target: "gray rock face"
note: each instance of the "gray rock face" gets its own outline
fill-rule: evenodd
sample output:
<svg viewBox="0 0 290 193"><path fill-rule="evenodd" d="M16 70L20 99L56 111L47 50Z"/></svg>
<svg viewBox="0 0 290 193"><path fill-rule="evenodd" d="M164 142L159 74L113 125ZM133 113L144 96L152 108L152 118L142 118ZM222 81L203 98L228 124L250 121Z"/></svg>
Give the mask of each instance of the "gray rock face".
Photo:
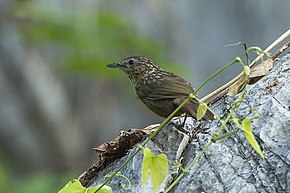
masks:
<svg viewBox="0 0 290 193"><path fill-rule="evenodd" d="M241 119L247 118L252 120L253 132L265 156L265 161L256 153L246 140L244 133L240 130L235 134L221 142L213 143L206 152L178 183L170 192L228 192L232 193L267 192L290 192L290 96L290 55L288 54L275 64L269 74L256 83L248 86L245 97L245 101L235 113L235 116ZM147 145L155 154L165 153L171 162L182 162L184 169L188 163L194 159L204 146L210 142L212 135L218 128L218 121L214 121L207 123L200 123L208 130L189 136L181 132L175 128L174 124L169 124ZM141 187L141 169L143 154L139 153L121 172L131 181L131 187L128 191L121 188L120 183L127 183L123 178L117 177L107 185L111 186L114 192L145 192L153 192L152 184L149 179L145 187ZM135 150L134 148L128 155L122 158L106 169L93 179L91 186L102 183L106 174L117 169ZM173 180L178 174L179 170L171 167L174 165L170 163L170 171L168 176L159 191L163 191ZM222 113L229 107L228 102L234 99L219 100L213 107L213 110ZM197 128L198 123L194 120L188 118L186 124L187 129ZM261 117L254 119L253 108ZM235 125L231 124L227 126L231 129L235 129ZM179 120L174 120L174 122L184 120Z"/></svg>

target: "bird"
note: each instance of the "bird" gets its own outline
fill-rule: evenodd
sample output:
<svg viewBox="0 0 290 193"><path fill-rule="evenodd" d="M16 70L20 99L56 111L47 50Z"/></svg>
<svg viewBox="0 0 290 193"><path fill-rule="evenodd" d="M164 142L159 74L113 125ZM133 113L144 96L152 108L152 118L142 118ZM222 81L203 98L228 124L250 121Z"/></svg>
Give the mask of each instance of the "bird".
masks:
<svg viewBox="0 0 290 193"><path fill-rule="evenodd" d="M168 72L162 69L152 60L146 57L142 56L131 56L119 62L112 63L107 65L107 67L112 68L117 68L123 70L129 78L134 84L136 93L139 99L153 112L160 116L165 118L169 116L183 101L187 99L190 93L194 93L195 91L189 82L185 80L179 76L171 72ZM197 110L199 103L196 99L191 99L174 115L178 116L184 114L193 117L195 120L197 115ZM212 114L208 109L202 119L205 120L213 120L214 118L213 112Z"/></svg>

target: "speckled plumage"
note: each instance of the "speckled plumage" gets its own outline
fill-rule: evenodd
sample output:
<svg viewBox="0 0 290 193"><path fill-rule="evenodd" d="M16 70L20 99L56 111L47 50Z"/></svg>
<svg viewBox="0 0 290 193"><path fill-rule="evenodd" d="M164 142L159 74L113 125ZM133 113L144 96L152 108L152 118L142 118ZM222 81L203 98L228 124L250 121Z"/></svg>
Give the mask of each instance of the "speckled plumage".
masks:
<svg viewBox="0 0 290 193"><path fill-rule="evenodd" d="M134 83L137 95L142 102L152 111L162 117L167 117L187 98L189 94L194 92L194 90L189 82L174 74L163 70L156 65L151 59L141 56L133 56L123 60L119 62L107 65L108 67L115 68L119 68L123 70L128 76L130 80ZM196 114L198 103L196 100L192 99L175 115L179 115L185 113L194 118L196 118ZM204 119L213 119L213 114L207 110L206 116L205 114Z"/></svg>

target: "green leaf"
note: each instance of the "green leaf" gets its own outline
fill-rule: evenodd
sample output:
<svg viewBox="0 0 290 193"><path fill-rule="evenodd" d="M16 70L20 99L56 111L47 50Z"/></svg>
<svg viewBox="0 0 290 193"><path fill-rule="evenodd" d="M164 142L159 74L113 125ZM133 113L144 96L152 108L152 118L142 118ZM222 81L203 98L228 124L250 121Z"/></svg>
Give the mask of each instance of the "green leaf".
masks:
<svg viewBox="0 0 290 193"><path fill-rule="evenodd" d="M244 72L246 76L249 76L251 71L249 67L250 66L244 66Z"/></svg>
<svg viewBox="0 0 290 193"><path fill-rule="evenodd" d="M101 189L96 192L98 193L113 193L113 192L110 186L104 185ZM98 186L92 188L88 188L86 193L95 193L95 191L102 185L98 185Z"/></svg>
<svg viewBox="0 0 290 193"><path fill-rule="evenodd" d="M166 155L165 154L161 154L157 156L154 156L153 158L152 165L150 171L150 175L152 180L153 186L155 191L159 188L161 184L166 177L168 173L168 160Z"/></svg>
<svg viewBox="0 0 290 193"><path fill-rule="evenodd" d="M75 179L66 184L58 193L93 193L102 185L95 186L97 187L87 188L83 187L79 180ZM97 193L112 193L112 191L111 187L104 185Z"/></svg>
<svg viewBox="0 0 290 193"><path fill-rule="evenodd" d="M152 154L152 153L149 148L145 148L144 151L144 156L142 166L142 185L144 186L148 177L148 173L150 172L150 176L153 184L154 191L156 191L160 186L163 181L167 175L168 173L168 160L166 155L164 154L156 155Z"/></svg>
<svg viewBox="0 0 290 193"><path fill-rule="evenodd" d="M79 180L73 179L75 180L72 180L66 184L64 188L63 188L57 193L85 193L86 189L86 188L82 186L82 185Z"/></svg>
<svg viewBox="0 0 290 193"><path fill-rule="evenodd" d="M145 148L143 152L144 152L144 156L142 166L142 186L144 186L148 177L149 170L151 165L152 165L152 161L153 155L150 150L151 149Z"/></svg>
<svg viewBox="0 0 290 193"><path fill-rule="evenodd" d="M247 140L257 153L264 159L264 156L261 150L259 145L256 140L252 132L251 121L248 119L244 119L242 122L242 130L243 130L245 135L247 139Z"/></svg>
<svg viewBox="0 0 290 193"><path fill-rule="evenodd" d="M205 114L208 108L206 104L202 102L200 102L198 107L197 110L197 120L201 120Z"/></svg>

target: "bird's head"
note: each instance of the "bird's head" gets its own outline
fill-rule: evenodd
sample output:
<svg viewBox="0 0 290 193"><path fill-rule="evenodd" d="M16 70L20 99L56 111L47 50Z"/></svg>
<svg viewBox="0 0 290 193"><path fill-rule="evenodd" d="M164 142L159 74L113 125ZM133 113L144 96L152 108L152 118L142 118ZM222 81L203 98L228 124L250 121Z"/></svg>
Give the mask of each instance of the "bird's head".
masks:
<svg viewBox="0 0 290 193"><path fill-rule="evenodd" d="M119 62L111 63L113 64L108 64L107 67L113 68L117 68L121 69L127 74L131 81L132 81L135 83L149 74L150 74L158 70L160 70L158 66L150 59L146 57L140 56L132 56L130 57L125 59Z"/></svg>

